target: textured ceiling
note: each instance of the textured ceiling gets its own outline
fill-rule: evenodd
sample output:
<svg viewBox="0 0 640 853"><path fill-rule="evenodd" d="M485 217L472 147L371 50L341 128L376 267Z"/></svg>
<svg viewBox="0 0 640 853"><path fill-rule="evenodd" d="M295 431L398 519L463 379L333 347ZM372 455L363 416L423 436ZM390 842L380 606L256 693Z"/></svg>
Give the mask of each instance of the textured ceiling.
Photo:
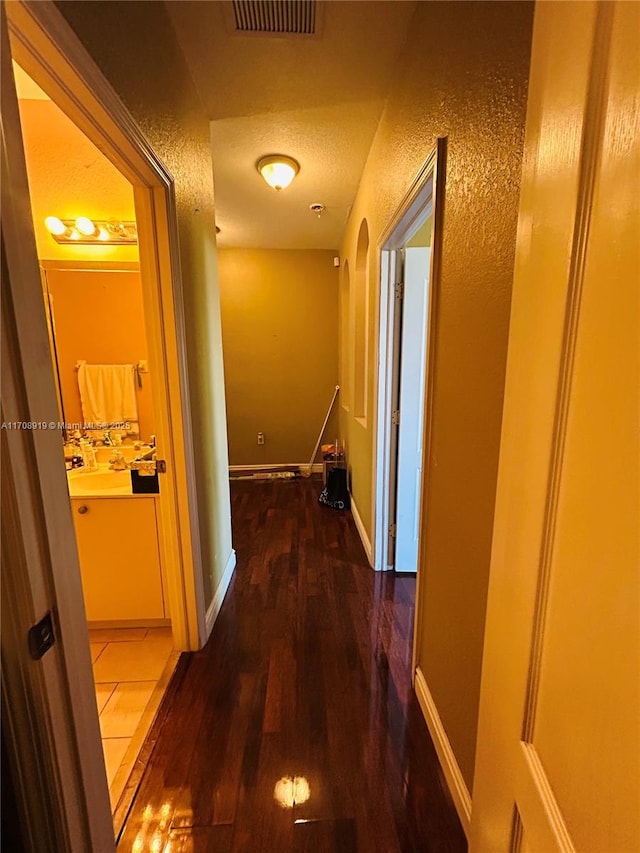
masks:
<svg viewBox="0 0 640 853"><path fill-rule="evenodd" d="M227 2L199 2L167 0L166 6L211 122L217 221L220 228L219 245L270 248L337 248L340 244L349 208L353 201L415 4L401 0L355 2L330 0L320 3L319 31L314 37L240 34L233 31ZM266 185L254 167L259 157L274 153L288 154L298 160L301 171L290 187L278 193ZM320 218L309 211L309 205L318 201L327 207Z"/></svg>

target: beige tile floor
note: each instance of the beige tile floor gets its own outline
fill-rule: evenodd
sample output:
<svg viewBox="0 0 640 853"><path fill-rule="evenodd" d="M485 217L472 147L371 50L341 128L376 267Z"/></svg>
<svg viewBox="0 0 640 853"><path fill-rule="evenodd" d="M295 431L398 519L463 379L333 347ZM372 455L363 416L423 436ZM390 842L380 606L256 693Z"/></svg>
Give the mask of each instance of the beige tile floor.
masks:
<svg viewBox="0 0 640 853"><path fill-rule="evenodd" d="M173 642L170 628L128 628L124 629L90 629L89 633L99 719L112 808L116 805L126 783L128 766L132 766L136 756L132 754L132 747L140 748L151 725L159 701L158 686L172 659ZM150 714L150 705L156 705Z"/></svg>

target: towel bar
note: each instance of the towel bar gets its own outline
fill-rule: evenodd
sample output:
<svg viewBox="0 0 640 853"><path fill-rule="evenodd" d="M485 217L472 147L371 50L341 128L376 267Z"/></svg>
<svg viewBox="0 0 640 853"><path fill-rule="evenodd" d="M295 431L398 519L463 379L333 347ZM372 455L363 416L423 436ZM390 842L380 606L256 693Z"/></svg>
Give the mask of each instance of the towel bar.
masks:
<svg viewBox="0 0 640 853"><path fill-rule="evenodd" d="M133 365L135 369L141 373L149 373L148 365L147 360L141 360ZM82 366L87 364L87 360L79 360L76 362L75 369L78 370Z"/></svg>

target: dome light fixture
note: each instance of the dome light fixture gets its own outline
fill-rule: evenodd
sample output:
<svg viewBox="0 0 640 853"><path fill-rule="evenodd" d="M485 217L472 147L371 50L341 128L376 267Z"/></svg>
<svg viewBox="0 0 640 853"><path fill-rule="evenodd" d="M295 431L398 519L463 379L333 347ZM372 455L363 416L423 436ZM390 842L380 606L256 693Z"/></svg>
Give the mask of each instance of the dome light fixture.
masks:
<svg viewBox="0 0 640 853"><path fill-rule="evenodd" d="M299 171L300 167L297 161L290 157L283 155L269 155L261 158L257 163L256 167L268 185L279 191L289 186Z"/></svg>

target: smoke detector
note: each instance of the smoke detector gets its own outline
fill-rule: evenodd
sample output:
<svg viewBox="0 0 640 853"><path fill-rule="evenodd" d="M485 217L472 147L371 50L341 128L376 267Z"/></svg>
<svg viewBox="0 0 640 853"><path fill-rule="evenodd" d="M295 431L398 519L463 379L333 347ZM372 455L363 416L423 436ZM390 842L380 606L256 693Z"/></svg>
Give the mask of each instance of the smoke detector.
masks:
<svg viewBox="0 0 640 853"><path fill-rule="evenodd" d="M316 213L319 219L326 208L324 204L320 203L313 203L309 205L310 212Z"/></svg>

